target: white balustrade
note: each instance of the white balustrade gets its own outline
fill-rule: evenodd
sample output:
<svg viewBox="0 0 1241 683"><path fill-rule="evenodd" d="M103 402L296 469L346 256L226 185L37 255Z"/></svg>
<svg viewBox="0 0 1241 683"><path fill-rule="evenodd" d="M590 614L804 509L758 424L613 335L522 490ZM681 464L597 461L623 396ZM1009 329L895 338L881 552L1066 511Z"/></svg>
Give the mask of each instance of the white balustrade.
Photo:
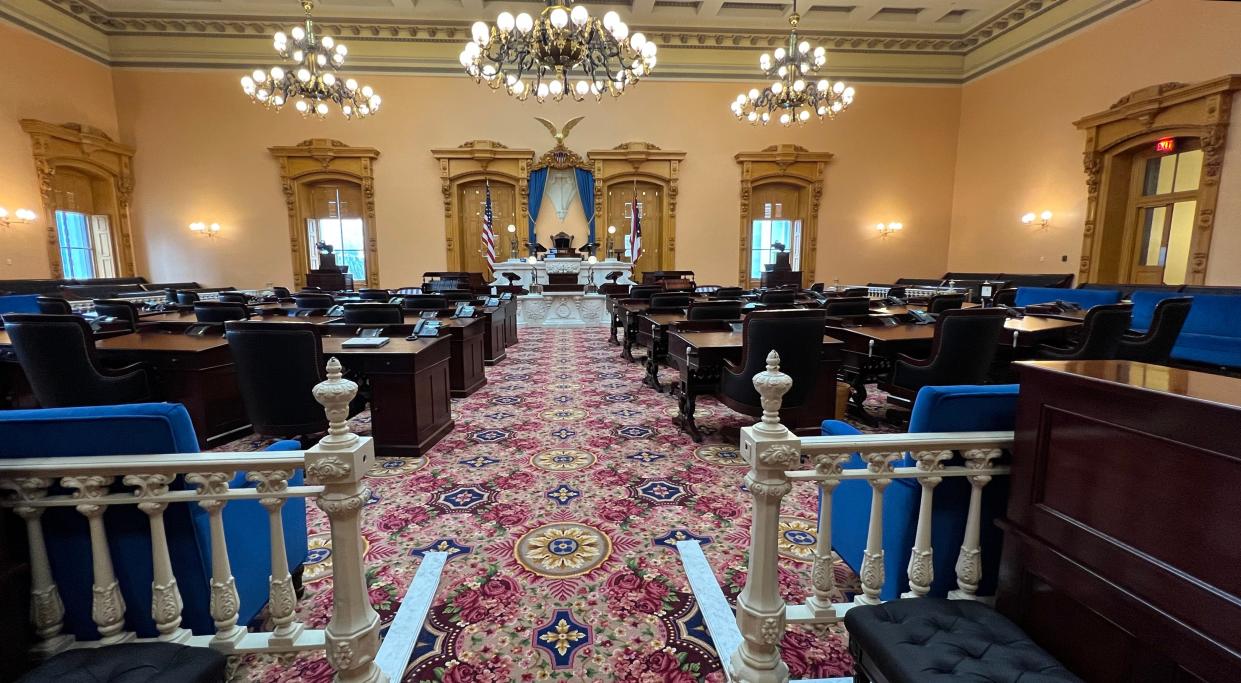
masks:
<svg viewBox="0 0 1241 683"><path fill-rule="evenodd" d="M7 493L0 506L10 508L26 522L32 581L31 618L40 641L33 650L44 657L67 649L143 639L124 629L126 609L149 609L161 641L209 647L231 654L324 649L338 681L349 683L379 683L388 680L374 662L379 645L379 619L368 599L359 514L371 495L362 481L375 454L372 440L348 431L348 405L357 393L357 384L342 378L340 363L333 357L327 364L327 380L314 387L314 394L329 418L329 433L309 450L248 453L211 453L18 459L0 460L0 488ZM289 498L312 498L328 518L333 550L333 598L331 618L325 630L309 629L296 618L297 599L287 560L282 513ZM267 510L271 543L268 611L275 630L270 633L249 632L238 620L239 599L228 553L222 514L228 502L256 499ZM42 521L46 509L72 507L86 518L90 535L93 584L91 613L102 640L82 642L63 632L65 609L52 573ZM170 504L199 504L208 514L211 551L210 612L216 629L214 634L192 634L182 626L182 589L173 573L164 516ZM151 537L152 605L127 607L122 598L109 549L104 512L111 506L134 505L148 516ZM228 485L240 471L255 488L233 488ZM291 486L290 480L298 469L304 470L308 484ZM176 489L172 486L181 475L194 489ZM113 486L119 480L127 489Z"/></svg>
<svg viewBox="0 0 1241 683"><path fill-rule="evenodd" d="M885 489L896 479L914 479L919 483L920 496L914 543L909 564L909 590L904 597L927 596L933 580L933 549L931 539L934 488L946 478L966 478L972 485L962 548L940 550L957 553L957 589L948 593L952 599L976 599L981 573L981 492L993 477L1008 474L1008 467L994 464L1004 449L1012 448L1013 432L975 432L867 435L799 438L778 421L782 397L792 386L791 378L779 371L779 356L773 351L767 358L767 368L752 379L764 409L760 423L741 429L741 453L751 467L745 481L754 502L746 584L736 603L736 625L707 618L708 627L726 640L739 633L742 643L732 651L720 653L731 680L752 683L782 683L790 679L787 667L780 658L779 647L787 623L824 624L839 622L857 604L879 604L884 583L883 502ZM814 484L821 495L810 595L804 604L787 605L781 597L778 580L780 507L783 498L799 483ZM867 482L871 489L866 545L859 573L862 591L852 602L833 602L832 501L838 485L850 481ZM859 455L866 467L848 467L854 453ZM955 451L961 453L965 465L949 464ZM904 465L907 452L917 466Z"/></svg>

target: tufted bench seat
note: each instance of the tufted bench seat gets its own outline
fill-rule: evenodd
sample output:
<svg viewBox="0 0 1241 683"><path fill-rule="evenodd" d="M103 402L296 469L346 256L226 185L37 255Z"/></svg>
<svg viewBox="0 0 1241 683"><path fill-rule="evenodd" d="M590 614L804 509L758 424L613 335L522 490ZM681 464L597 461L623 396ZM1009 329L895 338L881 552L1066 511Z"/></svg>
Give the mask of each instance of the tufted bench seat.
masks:
<svg viewBox="0 0 1241 683"><path fill-rule="evenodd" d="M857 668L854 680L893 683L959 683L963 681L983 683L1081 683L1081 679L1071 673L1049 654L1029 639L1019 627L994 610L978 602L927 598L910 598L875 605L854 607L846 613L844 621L850 635L850 646Z"/></svg>
<svg viewBox="0 0 1241 683"><path fill-rule="evenodd" d="M223 683L226 672L226 656L209 648L152 642L148 643L131 643L94 648L74 649L56 655L20 679L17 683Z"/></svg>

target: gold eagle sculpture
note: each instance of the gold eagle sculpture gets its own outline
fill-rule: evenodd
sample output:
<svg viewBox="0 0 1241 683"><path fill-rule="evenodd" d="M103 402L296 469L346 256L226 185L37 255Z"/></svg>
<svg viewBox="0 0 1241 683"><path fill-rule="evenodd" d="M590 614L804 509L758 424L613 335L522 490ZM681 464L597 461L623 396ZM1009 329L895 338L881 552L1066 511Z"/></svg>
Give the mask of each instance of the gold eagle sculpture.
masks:
<svg viewBox="0 0 1241 683"><path fill-rule="evenodd" d="M570 132L579 122L585 118L584 116L579 116L570 120L558 129L555 124L548 120L540 117L533 117L538 121L546 128L556 141L557 146L563 146Z"/></svg>

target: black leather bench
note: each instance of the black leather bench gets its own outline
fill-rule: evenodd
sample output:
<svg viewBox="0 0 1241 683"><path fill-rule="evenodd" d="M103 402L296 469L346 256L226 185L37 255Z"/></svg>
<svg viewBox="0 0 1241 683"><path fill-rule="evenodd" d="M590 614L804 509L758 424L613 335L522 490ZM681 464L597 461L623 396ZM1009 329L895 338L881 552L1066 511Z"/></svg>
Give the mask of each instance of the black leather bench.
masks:
<svg viewBox="0 0 1241 683"><path fill-rule="evenodd" d="M854 607L846 613L844 621L850 636L850 649L856 664L855 681L859 683L958 683L965 681L1000 683L1081 683L1081 679L1071 673L1049 654L1028 638L1020 628L1001 614L981 603L933 598L910 598L869 606Z"/></svg>
<svg viewBox="0 0 1241 683"><path fill-rule="evenodd" d="M212 649L167 643L130 643L117 645L69 650L54 656L20 679L18 683L219 683L225 680L226 656Z"/></svg>

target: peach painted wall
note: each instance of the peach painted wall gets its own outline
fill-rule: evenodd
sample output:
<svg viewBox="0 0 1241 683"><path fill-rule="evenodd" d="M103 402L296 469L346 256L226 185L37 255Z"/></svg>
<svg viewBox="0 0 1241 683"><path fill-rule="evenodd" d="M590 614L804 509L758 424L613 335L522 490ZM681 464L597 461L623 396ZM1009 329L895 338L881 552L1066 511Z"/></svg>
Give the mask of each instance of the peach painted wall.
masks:
<svg viewBox="0 0 1241 683"><path fill-rule="evenodd" d="M32 118L58 124L72 122L91 125L116 138L118 126L113 99L111 69L55 45L29 32L0 22L0 74L0 155L0 205L13 213L18 207L32 209L39 215L35 223L0 228L0 279L48 277L49 271L46 244L46 228L49 217L44 215L32 153L30 136L20 128L19 119Z"/></svg>
<svg viewBox="0 0 1241 683"><path fill-rule="evenodd" d="M1074 272L1078 269L1086 198L1085 177L1080 163L1086 137L1071 124L1076 119L1105 109L1125 94L1142 87L1168 81L1195 82L1241 71L1241 51L1237 45L1241 19L1236 3L1153 0L1109 18L1050 47L963 86L957 157L949 269L965 271ZM1227 147L1207 280L1208 284L1241 284L1241 126L1234 122ZM1020 214L1046 209L1056 214L1049 230L1041 233L1019 223ZM1234 108L1234 121L1241 109Z"/></svg>
<svg viewBox="0 0 1241 683"><path fill-rule="evenodd" d="M266 148L320 136L380 149L375 182L381 285L390 287L419 282L422 271L443 269L446 259L438 167L428 150L483 137L542 153L554 143L534 115L562 123L576 114L586 116L569 137L569 146L580 153L637 139L688 152L681 173L678 213L677 267L696 270L701 282L733 283L736 278L739 219L739 169L732 155L788 142L837 155L827 171L819 234L818 279L851 282L941 272L946 264L959 106L958 88L862 85L853 108L835 122L793 129L752 127L733 121L727 106L741 86L721 83L647 82L614 101L552 104L520 103L461 77L377 76L368 79L384 97L384 111L367 121L308 121L289 110L275 115L247 102L232 71L115 70L114 81L123 141L136 146L135 226L140 269L156 280L196 279L204 283L253 286L291 281L286 213L275 164ZM192 237L185 225L195 220L221 222L223 234L214 242ZM874 233L873 223L902 220L905 234L883 242Z"/></svg>

